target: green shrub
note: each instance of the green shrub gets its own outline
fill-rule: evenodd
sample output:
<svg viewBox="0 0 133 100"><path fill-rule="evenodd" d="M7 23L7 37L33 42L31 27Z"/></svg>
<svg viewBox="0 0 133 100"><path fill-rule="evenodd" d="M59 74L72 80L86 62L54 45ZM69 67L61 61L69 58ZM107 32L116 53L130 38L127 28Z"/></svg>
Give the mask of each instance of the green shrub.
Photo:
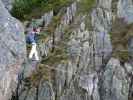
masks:
<svg viewBox="0 0 133 100"><path fill-rule="evenodd" d="M43 12L47 12L53 9L55 14L56 13L60 10L61 7L67 6L70 2L70 0L15 0L14 4L13 2L13 7L11 13L13 16L21 20L29 19L28 20L32 19L32 17L39 17L43 14L45 13Z"/></svg>

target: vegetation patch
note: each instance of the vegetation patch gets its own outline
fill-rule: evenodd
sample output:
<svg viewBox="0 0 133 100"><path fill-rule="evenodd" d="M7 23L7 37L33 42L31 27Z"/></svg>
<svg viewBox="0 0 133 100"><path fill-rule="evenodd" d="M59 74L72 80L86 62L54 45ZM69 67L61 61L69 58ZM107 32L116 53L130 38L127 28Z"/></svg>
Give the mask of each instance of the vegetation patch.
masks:
<svg viewBox="0 0 133 100"><path fill-rule="evenodd" d="M128 50L128 42L131 37L133 37L133 24L127 24L125 20L124 22L124 19L120 18L118 18L113 22L112 27L112 29L110 33L112 43L113 47L113 56L120 59L121 62L124 62L129 60L130 56Z"/></svg>
<svg viewBox="0 0 133 100"><path fill-rule="evenodd" d="M37 18L41 16L46 12L51 11L49 10L53 10L55 14L63 7L67 6L73 1L69 0L15 0L14 4L13 2L13 7L11 13L13 16L21 20L29 20L33 18Z"/></svg>
<svg viewBox="0 0 133 100"><path fill-rule="evenodd" d="M91 11L91 9L95 6L96 0L80 0L78 5L79 7L78 6L79 10L78 8L79 11L77 12L82 13L89 13L87 12Z"/></svg>

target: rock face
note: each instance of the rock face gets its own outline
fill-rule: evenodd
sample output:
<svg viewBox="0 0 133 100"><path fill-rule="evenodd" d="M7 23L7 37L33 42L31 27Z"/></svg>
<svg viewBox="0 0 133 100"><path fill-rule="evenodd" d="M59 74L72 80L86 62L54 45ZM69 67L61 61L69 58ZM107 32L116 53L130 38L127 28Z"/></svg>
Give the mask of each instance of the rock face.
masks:
<svg viewBox="0 0 133 100"><path fill-rule="evenodd" d="M0 56L0 100L7 100L11 98L12 92L15 92L15 89L17 85L18 79L18 77L17 77L21 66L24 61L24 60L26 57L26 51L25 40L24 31L22 26L20 22L11 16L6 9L1 1L0 2L0 51L1 49Z"/></svg>
<svg viewBox="0 0 133 100"><path fill-rule="evenodd" d="M4 4L7 9L10 10L12 9L12 4L14 0L1 0Z"/></svg>
<svg viewBox="0 0 133 100"><path fill-rule="evenodd" d="M119 17L124 17L127 22L128 20L128 23L132 23L133 21L133 1L131 0L119 0L117 8L118 8L118 12L117 13Z"/></svg>
<svg viewBox="0 0 133 100"><path fill-rule="evenodd" d="M100 80L103 82L101 82L101 86L100 91L101 89L100 95L101 93L101 100L128 100L129 85L131 81L130 78L129 76L128 78L128 73L132 72L133 70L132 71L132 66L130 65L125 66L121 66L119 60L113 58L112 57L108 63L105 68L105 72L103 74L102 79L104 80ZM127 69L125 68L129 68L130 72L127 71L126 73L126 71Z"/></svg>
<svg viewBox="0 0 133 100"><path fill-rule="evenodd" d="M112 48L110 36L109 31L110 33L111 26L116 17L121 17L125 19L128 23L132 23L133 19L132 14L132 8L131 4L133 3L132 0L96 0L96 6L89 14L80 14L76 16L76 12L78 11L77 3L81 2L79 1L75 2L67 7L62 18L61 17L60 23L57 27L55 31L55 41L60 41L61 43L65 33L65 28L69 26L68 30L72 33L69 37L69 41L67 41L67 50L69 57L67 63L60 63L54 66L54 70L52 78L53 80L48 81L41 79L36 87L32 87L28 85L30 83L25 80L21 80L17 89L17 95L15 100L128 100L132 99L133 89L132 91L133 83L133 62L132 58L127 62L122 63L117 59L112 57ZM52 10L51 13L43 14L45 15L44 19L47 24L44 26L46 26L50 23L53 16ZM26 74L31 72L32 66L26 65L23 72L23 76L26 80ZM129 51L132 57L132 37L129 41ZM40 46L42 55L45 53L43 49L45 49L46 44L45 46L42 42ZM51 41L47 45L47 51L48 53L51 47ZM90 31L87 21L90 25L91 29Z"/></svg>

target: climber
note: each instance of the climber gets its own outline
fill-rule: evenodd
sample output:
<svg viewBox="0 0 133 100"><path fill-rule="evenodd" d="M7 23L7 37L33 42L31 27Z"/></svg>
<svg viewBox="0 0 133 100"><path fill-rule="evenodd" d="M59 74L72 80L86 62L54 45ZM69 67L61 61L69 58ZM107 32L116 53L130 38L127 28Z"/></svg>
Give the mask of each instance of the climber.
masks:
<svg viewBox="0 0 133 100"><path fill-rule="evenodd" d="M29 55L29 59L32 59L34 55L36 61L40 61L39 60L37 49L37 34L41 33L40 32L40 28L33 28L33 30L27 34L26 41L28 44L32 44L32 47Z"/></svg>

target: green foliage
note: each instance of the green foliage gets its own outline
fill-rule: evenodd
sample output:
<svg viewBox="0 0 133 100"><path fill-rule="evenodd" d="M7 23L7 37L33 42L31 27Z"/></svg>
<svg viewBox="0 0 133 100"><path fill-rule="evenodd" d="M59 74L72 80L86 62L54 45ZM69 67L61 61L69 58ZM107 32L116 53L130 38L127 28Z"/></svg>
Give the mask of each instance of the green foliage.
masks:
<svg viewBox="0 0 133 100"><path fill-rule="evenodd" d="M32 19L32 17L39 17L43 14L45 13L43 12L48 12L50 10L54 10L54 13L57 13L60 9L62 7L67 6L70 2L70 0L15 0L14 5L13 3L13 8L11 12L13 16L21 20L29 19L28 20Z"/></svg>
<svg viewBox="0 0 133 100"><path fill-rule="evenodd" d="M80 0L79 5L79 12L82 13L86 13L87 12L88 13L95 4L96 0Z"/></svg>

